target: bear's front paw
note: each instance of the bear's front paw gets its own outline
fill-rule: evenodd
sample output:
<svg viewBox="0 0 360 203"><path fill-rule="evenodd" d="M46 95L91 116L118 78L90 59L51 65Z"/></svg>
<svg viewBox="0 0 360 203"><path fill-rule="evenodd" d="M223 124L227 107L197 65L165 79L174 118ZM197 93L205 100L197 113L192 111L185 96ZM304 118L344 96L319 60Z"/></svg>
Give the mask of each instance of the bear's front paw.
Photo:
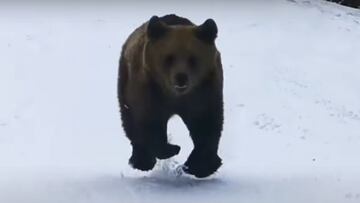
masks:
<svg viewBox="0 0 360 203"><path fill-rule="evenodd" d="M167 143L167 144L164 145L164 146L157 150L156 157L159 159L167 159L178 154L180 150L180 146Z"/></svg>
<svg viewBox="0 0 360 203"><path fill-rule="evenodd" d="M187 173L193 175L198 178L204 178L209 176L215 172L216 172L218 168L222 165L222 161L220 157L216 154L206 153L196 152L198 151L193 150L186 162L185 162L183 170Z"/></svg>
<svg viewBox="0 0 360 203"><path fill-rule="evenodd" d="M133 149L133 151L132 155L129 160L129 163L133 168L138 169L144 171L148 171L154 168L155 164L156 164L156 160L155 156L147 150L143 149Z"/></svg>

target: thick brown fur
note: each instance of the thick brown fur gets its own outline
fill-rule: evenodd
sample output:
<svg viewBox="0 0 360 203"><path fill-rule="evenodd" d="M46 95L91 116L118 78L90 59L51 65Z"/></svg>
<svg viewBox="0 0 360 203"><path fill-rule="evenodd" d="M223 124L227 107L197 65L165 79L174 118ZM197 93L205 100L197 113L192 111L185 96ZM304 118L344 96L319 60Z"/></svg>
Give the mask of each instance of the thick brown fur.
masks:
<svg viewBox="0 0 360 203"><path fill-rule="evenodd" d="M134 168L146 171L153 169L157 159L167 159L179 153L180 146L169 144L167 140L167 123L170 117L175 114L180 116L186 125L194 144L194 148L184 165L185 172L200 177L206 177L214 173L222 165L221 160L217 153L223 124L223 76L220 55L215 46L215 40L217 33L216 23L210 19L200 26L195 25L187 19L172 14L159 18L155 16L134 31L129 37L123 46L119 64L118 97L120 105L123 128L133 147L133 151L129 162Z"/></svg>

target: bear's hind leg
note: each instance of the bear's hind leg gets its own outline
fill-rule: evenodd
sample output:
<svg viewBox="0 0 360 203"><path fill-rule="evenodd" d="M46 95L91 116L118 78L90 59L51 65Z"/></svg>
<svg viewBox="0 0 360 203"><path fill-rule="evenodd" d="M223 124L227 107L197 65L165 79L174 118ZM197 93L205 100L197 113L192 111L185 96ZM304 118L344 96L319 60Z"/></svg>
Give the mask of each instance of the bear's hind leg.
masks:
<svg viewBox="0 0 360 203"><path fill-rule="evenodd" d="M168 119L164 119L164 120L163 122L159 122L159 126L158 130L154 136L158 136L157 137L155 140L158 142L154 144L154 146L155 154L158 159L167 159L178 154L180 150L180 147L177 145L175 145L168 143L167 132L167 123L165 120L166 120Z"/></svg>
<svg viewBox="0 0 360 203"><path fill-rule="evenodd" d="M180 146L171 144L170 143L166 143L157 150L156 157L159 159L167 159L172 157L176 155L180 152Z"/></svg>

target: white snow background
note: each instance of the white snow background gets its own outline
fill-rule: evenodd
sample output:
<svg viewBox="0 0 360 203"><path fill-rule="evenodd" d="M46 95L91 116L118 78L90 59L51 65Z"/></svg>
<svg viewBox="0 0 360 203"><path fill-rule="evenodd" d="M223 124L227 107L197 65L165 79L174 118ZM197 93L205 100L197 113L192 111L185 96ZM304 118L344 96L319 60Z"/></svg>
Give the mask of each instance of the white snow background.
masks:
<svg viewBox="0 0 360 203"><path fill-rule="evenodd" d="M360 203L360 11L321 1L288 0L256 1L235 2L209 1L145 3L93 3L18 3L0 2L0 203L56 203L171 202L322 203ZM225 165L213 176L202 181L186 175L177 177L174 171L175 165L183 163L192 149L192 145L186 129L177 116L168 123L171 142L181 144L182 150L179 155L169 160L160 162L152 172L145 173L131 169L127 164L131 151L129 142L122 131L116 93L118 61L122 44L132 31L155 14L159 16L173 12L200 24L211 17L217 22L219 29L217 45L222 54L225 82L225 123L219 152Z"/></svg>

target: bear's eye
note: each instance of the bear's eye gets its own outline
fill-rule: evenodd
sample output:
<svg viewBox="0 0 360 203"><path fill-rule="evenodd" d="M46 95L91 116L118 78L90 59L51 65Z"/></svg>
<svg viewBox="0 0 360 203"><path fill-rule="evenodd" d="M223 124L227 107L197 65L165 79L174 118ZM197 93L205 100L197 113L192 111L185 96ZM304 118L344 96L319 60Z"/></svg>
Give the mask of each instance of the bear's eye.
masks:
<svg viewBox="0 0 360 203"><path fill-rule="evenodd" d="M174 65L175 61L175 56L172 54L170 54L166 56L164 60L164 66L166 67L170 67Z"/></svg>
<svg viewBox="0 0 360 203"><path fill-rule="evenodd" d="M188 64L190 68L195 69L197 67L198 63L198 61L196 57L192 55L190 56L189 56L188 60Z"/></svg>

